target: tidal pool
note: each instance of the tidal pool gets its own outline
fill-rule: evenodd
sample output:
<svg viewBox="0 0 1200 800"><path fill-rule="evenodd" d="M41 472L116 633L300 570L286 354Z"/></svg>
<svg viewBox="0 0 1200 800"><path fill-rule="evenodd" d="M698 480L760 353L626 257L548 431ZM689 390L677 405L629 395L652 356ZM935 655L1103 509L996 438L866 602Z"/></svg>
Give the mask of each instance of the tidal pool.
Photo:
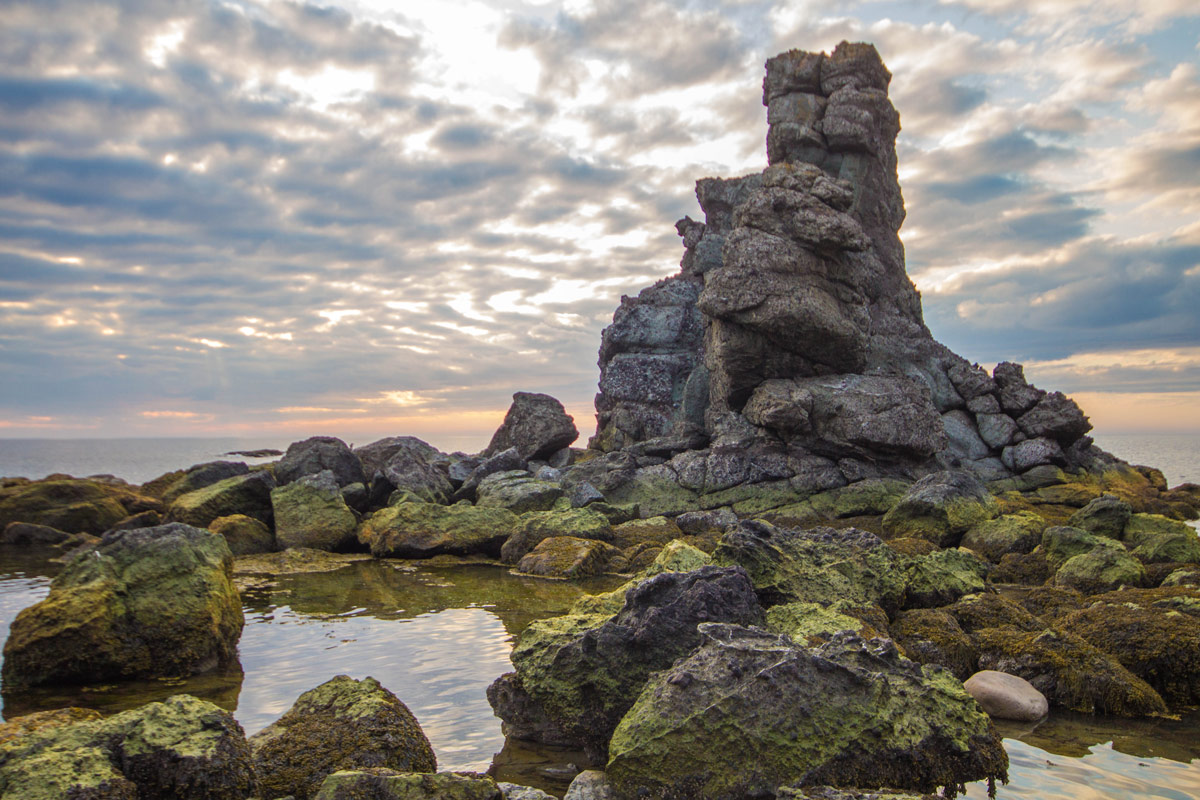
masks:
<svg viewBox="0 0 1200 800"><path fill-rule="evenodd" d="M560 797L576 766L586 766L581 753L505 741L485 696L486 685L511 667L508 656L516 636L534 619L564 613L582 593L607 590L621 581L606 577L583 585L511 576L503 566L483 565L433 566L427 563L363 559L329 572L251 576L242 582L246 624L239 646L240 668L184 680L135 682L93 687L58 687L3 695L5 717L50 708L81 704L109 714L184 691L205 698L231 711L250 735L283 714L301 693L339 674L375 677L409 706L430 738L442 769L491 771L501 779L534 785ZM1057 712L1038 726L999 725L1011 761L1009 785L997 787L1000 800L1115 800L1141 798L1192 800L1200 795L1200 714L1176 720L1130 721ZM57 565L0 549L0 638L17 612L45 596ZM985 784L968 785L967 798L987 798Z"/></svg>

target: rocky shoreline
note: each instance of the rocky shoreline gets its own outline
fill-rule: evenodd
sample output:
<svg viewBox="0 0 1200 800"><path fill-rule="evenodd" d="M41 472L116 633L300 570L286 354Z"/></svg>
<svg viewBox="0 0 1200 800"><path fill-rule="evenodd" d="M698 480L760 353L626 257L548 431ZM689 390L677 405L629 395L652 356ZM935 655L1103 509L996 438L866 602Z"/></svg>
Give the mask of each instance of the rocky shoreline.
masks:
<svg viewBox="0 0 1200 800"><path fill-rule="evenodd" d="M790 51L767 61L768 168L759 175L699 181L696 193L707 219L677 223L685 249L680 273L624 300L602 337L596 437L578 449L575 423L552 396L519 392L489 446L478 454L444 453L412 436L391 437L355 449L330 436L297 441L272 465L211 461L134 486L109 477L0 478L0 546L53 552L65 563L47 598L17 615L4 646L3 689L201 674L235 658L243 620L233 573L235 559L279 552L305 566L319 552L411 559L463 557L500 563L519 574L563 581L618 573L627 583L525 629L488 697L509 738L581 748L598 769L580 774L565 798L901 798L1007 779L1007 758L990 718L1035 719L1059 709L1131 717L1173 714L1200 706L1200 538L1186 522L1199 516L1200 485L1169 487L1158 470L1126 464L1093 445L1088 420L1070 398L1029 385L1019 364L1001 363L990 374L936 342L925 327L897 233L904 216L893 147L900 120L886 95L890 75L871 45L843 43L830 55ZM397 697L373 680L339 677L302 695L285 717L249 739L226 711L185 694L108 718L80 708L35 714L0 724L0 794L7 798L545 798L545 793L472 774L441 773L420 724Z"/></svg>

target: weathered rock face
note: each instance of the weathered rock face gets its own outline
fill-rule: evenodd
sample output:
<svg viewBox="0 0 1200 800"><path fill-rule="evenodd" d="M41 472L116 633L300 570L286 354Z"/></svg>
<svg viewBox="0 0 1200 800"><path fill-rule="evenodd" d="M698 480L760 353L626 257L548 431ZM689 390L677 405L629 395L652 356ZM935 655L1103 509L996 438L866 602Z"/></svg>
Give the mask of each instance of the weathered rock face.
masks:
<svg viewBox="0 0 1200 800"><path fill-rule="evenodd" d="M602 340L595 449L666 456L711 445L734 445L751 451L770 442L787 471L742 474L741 484L800 476L806 458L832 459L845 483L882 475L914 479L939 469L960 468L988 481L1048 464L1088 467L1108 458L1085 437L1090 423L1070 399L1029 386L1019 365L1004 363L991 376L935 341L924 324L919 296L906 274L899 232L905 213L896 170L895 140L901 124L886 92L891 76L872 45L843 43L830 54L789 51L767 61L763 91L768 124L766 171L740 178L699 180L695 191L706 220L682 219L676 226L685 247L680 273L623 300Z"/></svg>
<svg viewBox="0 0 1200 800"><path fill-rule="evenodd" d="M4 648L3 678L5 690L48 683L86 683L125 678L174 677L203 672L233 659L244 622L239 595L232 582L232 555L223 538L215 533L176 523L158 527L108 533L95 550L75 557L52 583L48 597L21 612L14 620Z"/></svg>
<svg viewBox="0 0 1200 800"><path fill-rule="evenodd" d="M74 724L46 725L0 744L0 795L9 800L42 800L46 798L85 798L89 800L240 800L256 793L257 787L251 755L242 730L229 712L189 695L179 695L104 719L85 719Z"/></svg>
<svg viewBox="0 0 1200 800"><path fill-rule="evenodd" d="M290 794L302 800L315 796L328 775L339 770L378 768L425 773L436 771L436 759L428 740L408 708L393 694L371 677L358 681L342 674L301 695L286 714L249 740L264 797L279 797ZM349 797L358 795L333 793L320 796Z"/></svg>
<svg viewBox="0 0 1200 800"><path fill-rule="evenodd" d="M900 657L890 639L864 640L850 633L837 634L826 644L814 650L796 645L789 638L728 624L705 624L700 629L707 642L695 652L654 676L613 734L607 773L620 798L639 797L639 790L649 790L649 796L721 798L770 797L781 784L828 784L864 787L883 785L927 791L981 779L1006 777L1007 759L993 726L949 672L921 666Z"/></svg>

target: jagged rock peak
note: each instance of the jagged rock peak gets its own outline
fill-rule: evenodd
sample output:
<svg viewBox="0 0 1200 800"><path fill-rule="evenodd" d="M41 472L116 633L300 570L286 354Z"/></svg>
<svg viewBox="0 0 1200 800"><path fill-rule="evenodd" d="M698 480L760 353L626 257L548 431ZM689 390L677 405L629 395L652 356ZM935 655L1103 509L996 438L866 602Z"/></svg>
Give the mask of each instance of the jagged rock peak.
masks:
<svg viewBox="0 0 1200 800"><path fill-rule="evenodd" d="M886 93L891 76L872 44L843 42L830 54L792 50L767 60L762 99L767 108L767 169L739 178L702 178L695 187L704 222L686 218L675 224L685 249L680 272L623 301L602 341L595 449L667 457L686 451L761 453L761 465L738 472L761 480L796 477L796 471L839 472L846 482L883 474L916 477L938 469L963 467L990 480L1040 464L1078 465L1088 460L1087 420L1070 399L1030 387L1018 365L1001 364L993 377L935 341L924 324L919 295L906 274L899 230L905 215L894 146L901 122ZM686 473L696 472L694 454Z"/></svg>

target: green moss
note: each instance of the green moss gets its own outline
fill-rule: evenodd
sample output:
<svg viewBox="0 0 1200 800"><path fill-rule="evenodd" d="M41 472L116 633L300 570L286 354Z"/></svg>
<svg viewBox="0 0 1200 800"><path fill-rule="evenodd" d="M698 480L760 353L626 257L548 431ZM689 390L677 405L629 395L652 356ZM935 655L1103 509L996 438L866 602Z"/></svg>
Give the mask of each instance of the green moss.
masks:
<svg viewBox="0 0 1200 800"><path fill-rule="evenodd" d="M419 558L439 554L465 555L475 553L497 555L503 543L518 527L518 517L509 510L501 508L479 508L465 503L449 506L420 502L407 502L379 510L362 522L358 534L359 541L370 546L372 554L381 557Z"/></svg>
<svg viewBox="0 0 1200 800"><path fill-rule="evenodd" d="M1144 563L1164 563L1168 562L1200 564L1200 538L1193 530L1186 533L1164 533L1148 536L1132 551L1132 555Z"/></svg>
<svg viewBox="0 0 1200 800"><path fill-rule="evenodd" d="M933 607L946 605L965 595L984 591L988 565L970 551L958 548L951 548L920 556L909 556L904 559L905 607Z"/></svg>
<svg viewBox="0 0 1200 800"><path fill-rule="evenodd" d="M814 603L789 603L775 606L767 610L765 626L767 630L789 636L800 644L812 646L828 640L832 635L840 631L848 630L869 638L880 634L858 619Z"/></svg>
<svg viewBox="0 0 1200 800"><path fill-rule="evenodd" d="M680 486L668 470L651 468L637 471L632 478L614 489L605 493L608 502L618 506L637 506L642 516L668 515L672 516L688 511L696 510L699 506L698 495L693 491Z"/></svg>
<svg viewBox="0 0 1200 800"><path fill-rule="evenodd" d="M682 537L683 533L673 520L662 516L658 516L645 519L632 520L612 528L612 536L610 540L613 545L621 549L627 549L635 545L648 542L663 545L671 541Z"/></svg>
<svg viewBox="0 0 1200 800"><path fill-rule="evenodd" d="M1028 553L1040 543L1043 532L1047 526L1045 519L1027 510L1013 514L1005 514L995 519L982 522L968 530L962 538L961 546L975 551L992 562L999 562L1004 555L1010 553Z"/></svg>
<svg viewBox="0 0 1200 800"><path fill-rule="evenodd" d="M270 493L274 485L273 479L262 473L249 473L225 479L196 490L177 496L168 509L167 519L199 527L206 527L217 518L234 514L244 514L265 522L269 521L272 511Z"/></svg>
<svg viewBox="0 0 1200 800"><path fill-rule="evenodd" d="M1101 489L1094 484L1073 482L1065 484L1035 489L1030 498L1036 505L1042 503L1067 506L1074 508L1082 508L1101 495Z"/></svg>
<svg viewBox="0 0 1200 800"><path fill-rule="evenodd" d="M551 578L576 579L602 574L614 557L620 555L620 550L604 542L563 536L557 536L542 540L534 549L522 557L516 568L519 573Z"/></svg>
<svg viewBox="0 0 1200 800"><path fill-rule="evenodd" d="M753 484L744 484L727 489L702 495L698 498L698 507L707 510L729 505L738 515L749 516L803 501L809 493L795 489L786 480Z"/></svg>
<svg viewBox="0 0 1200 800"><path fill-rule="evenodd" d="M1187 535L1196 536L1196 529L1184 523L1159 514L1134 513L1126 524L1122 536L1122 540L1132 547L1137 547L1151 537L1163 534Z"/></svg>
<svg viewBox="0 0 1200 800"><path fill-rule="evenodd" d="M613 529L607 517L590 506L578 509L556 510L526 513L520 516L511 535L499 551L505 563L516 563L545 539L553 537L569 537L609 542L613 539Z"/></svg>
<svg viewBox="0 0 1200 800"><path fill-rule="evenodd" d="M681 540L674 540L663 547L652 563L630 580L618 588L608 592L580 598L571 609L571 614L616 614L624 605L626 592L645 579L664 572L687 572L712 563L711 557L706 553Z"/></svg>
<svg viewBox="0 0 1200 800"><path fill-rule="evenodd" d="M757 518L774 525L784 528L796 528L801 529L828 524L828 518L816 510L810 502L805 501L798 503L792 503L758 514Z"/></svg>
<svg viewBox="0 0 1200 800"><path fill-rule="evenodd" d="M324 487L314 485L302 479L271 491L271 501L274 512L275 538L280 548L303 547L332 551L341 549L355 542L357 518L347 505L334 483Z"/></svg>
<svg viewBox="0 0 1200 800"><path fill-rule="evenodd" d="M1042 534L1041 551L1050 569L1055 571L1070 558L1099 549L1108 549L1125 552L1121 544L1109 538L1097 536L1081 529L1064 526L1053 526L1046 529Z"/></svg>
<svg viewBox="0 0 1200 800"><path fill-rule="evenodd" d="M23 522L47 526L71 533L84 532L98 535L126 517L129 513L118 499L131 493L85 480L70 479L38 481L0 489L0 531L11 522Z"/></svg>
<svg viewBox="0 0 1200 800"><path fill-rule="evenodd" d="M812 495L808 501L814 510L828 518L844 518L860 516L876 516L885 515L900 499L912 484L901 480L880 478L860 481L847 486Z"/></svg>
<svg viewBox="0 0 1200 800"><path fill-rule="evenodd" d="M1075 589L1086 595L1118 588L1123 585L1140 586L1145 583L1145 569L1139 561L1119 546L1115 548L1098 548L1069 558L1057 570L1053 579L1055 585Z"/></svg>
<svg viewBox="0 0 1200 800"><path fill-rule="evenodd" d="M1030 552L1022 554L1010 553L1003 556L997 566L989 576L993 584L1005 584L1040 585L1049 579L1052 573L1045 557L1044 552L1040 545Z"/></svg>

